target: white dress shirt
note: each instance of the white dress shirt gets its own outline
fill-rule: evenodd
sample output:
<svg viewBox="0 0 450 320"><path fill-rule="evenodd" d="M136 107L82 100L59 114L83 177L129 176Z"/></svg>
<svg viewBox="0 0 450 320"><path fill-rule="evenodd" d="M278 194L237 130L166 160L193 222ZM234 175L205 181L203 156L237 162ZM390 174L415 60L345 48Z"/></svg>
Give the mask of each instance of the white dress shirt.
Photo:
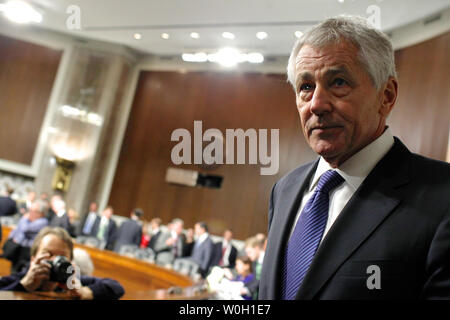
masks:
<svg viewBox="0 0 450 320"><path fill-rule="evenodd" d="M379 161L384 157L394 144L394 138L389 128L387 128L382 135L348 159L336 169L332 168L321 156L315 174L310 182L310 186L306 190L302 198L301 204L294 223L291 230L291 236L303 209L309 199L313 194L321 175L328 170L336 170L345 180L341 185L330 192L329 197L329 211L327 223L322 237L322 241L325 236L347 203Z"/></svg>

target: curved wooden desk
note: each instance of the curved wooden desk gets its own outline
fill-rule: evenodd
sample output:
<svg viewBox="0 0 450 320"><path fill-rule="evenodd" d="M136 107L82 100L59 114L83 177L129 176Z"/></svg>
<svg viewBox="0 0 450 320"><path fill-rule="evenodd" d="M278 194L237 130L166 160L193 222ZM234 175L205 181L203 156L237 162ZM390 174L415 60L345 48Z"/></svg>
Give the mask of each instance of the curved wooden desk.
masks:
<svg viewBox="0 0 450 320"><path fill-rule="evenodd" d="M199 292L190 278L175 271L147 262L129 257L123 256L111 251L103 250L75 243L75 247L86 250L89 254L94 265L94 276L98 277L111 278L119 281L125 290L125 294L121 299L144 300L175 299L206 299L211 295L206 292ZM0 294L0 299L33 299L41 299L41 295L25 294L19 293ZM9 261L0 258L0 276L9 275L10 267ZM2 226L2 238L1 249L3 246L3 242L7 239L9 234L12 229L8 227ZM171 287L181 287L183 291L179 294L170 294L167 289ZM53 297L48 296L43 299L58 299L65 298L57 296Z"/></svg>

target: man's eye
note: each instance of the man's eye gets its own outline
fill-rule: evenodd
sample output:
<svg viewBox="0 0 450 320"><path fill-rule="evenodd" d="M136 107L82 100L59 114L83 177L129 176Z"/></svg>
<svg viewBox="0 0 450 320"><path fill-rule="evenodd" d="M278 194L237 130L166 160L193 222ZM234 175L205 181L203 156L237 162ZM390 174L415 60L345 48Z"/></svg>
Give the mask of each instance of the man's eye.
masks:
<svg viewBox="0 0 450 320"><path fill-rule="evenodd" d="M332 85L335 86L341 87L342 86L346 85L347 83L344 79L340 78L337 78L333 80Z"/></svg>
<svg viewBox="0 0 450 320"><path fill-rule="evenodd" d="M309 91L313 89L313 85L309 84L302 84L299 89L301 90L299 91Z"/></svg>

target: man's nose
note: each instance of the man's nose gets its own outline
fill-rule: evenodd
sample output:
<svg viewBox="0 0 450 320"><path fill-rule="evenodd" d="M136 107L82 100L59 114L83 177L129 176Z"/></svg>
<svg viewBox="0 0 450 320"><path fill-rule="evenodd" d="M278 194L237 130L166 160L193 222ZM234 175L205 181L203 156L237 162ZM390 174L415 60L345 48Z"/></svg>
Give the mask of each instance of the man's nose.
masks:
<svg viewBox="0 0 450 320"><path fill-rule="evenodd" d="M332 106L329 92L324 87L320 85L316 85L316 87L313 93L313 95L310 101L310 112L316 115L321 115L325 113L333 111L332 110Z"/></svg>

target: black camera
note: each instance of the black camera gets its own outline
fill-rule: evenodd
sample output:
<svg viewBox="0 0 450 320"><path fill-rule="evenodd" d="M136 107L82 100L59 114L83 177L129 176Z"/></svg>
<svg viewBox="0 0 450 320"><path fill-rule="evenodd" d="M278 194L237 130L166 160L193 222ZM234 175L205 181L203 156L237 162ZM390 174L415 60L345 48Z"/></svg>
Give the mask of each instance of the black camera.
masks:
<svg viewBox="0 0 450 320"><path fill-rule="evenodd" d="M66 257L62 256L56 256L55 259L51 260L47 260L45 261L51 265L50 276L49 281L51 281L61 283L66 283L69 277L75 273L75 271L71 263Z"/></svg>

